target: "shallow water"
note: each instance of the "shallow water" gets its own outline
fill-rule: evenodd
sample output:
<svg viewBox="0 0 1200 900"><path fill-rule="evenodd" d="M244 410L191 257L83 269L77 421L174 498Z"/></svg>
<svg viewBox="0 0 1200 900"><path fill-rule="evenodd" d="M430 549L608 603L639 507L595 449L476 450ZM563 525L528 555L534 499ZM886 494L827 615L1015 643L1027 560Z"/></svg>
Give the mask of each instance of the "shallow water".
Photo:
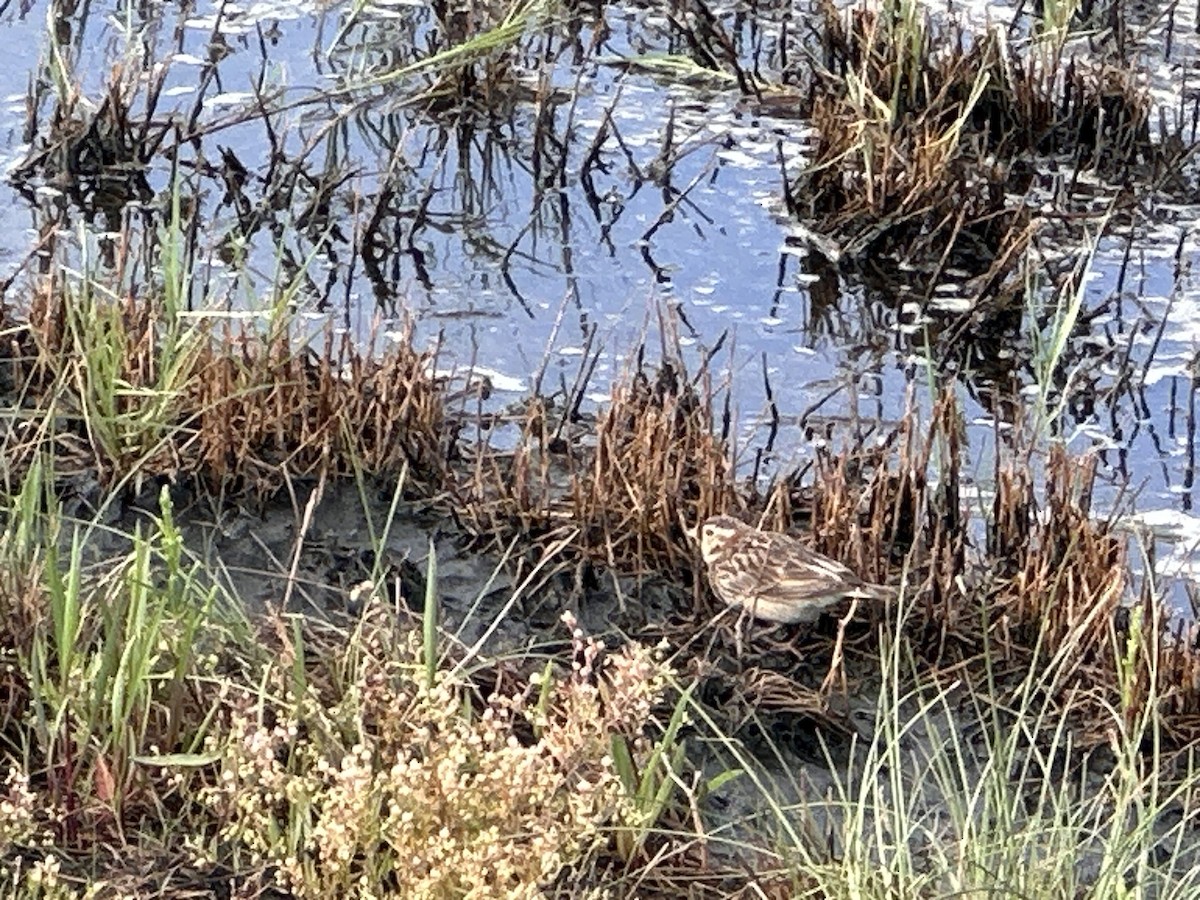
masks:
<svg viewBox="0 0 1200 900"><path fill-rule="evenodd" d="M883 294L846 279L814 256L783 208L782 169L794 174L804 162L812 134L802 121L756 113L730 83L654 74L616 64L624 58L677 50L678 35L652 7L605 7L602 17L559 22L511 56L508 82L520 86L469 120L414 111L408 101L434 81L425 74L363 87L420 57L436 26L430 10L401 3L361 6L279 3L121 6L107 2L77 10L39 3L5 9L0 24L10 56L0 75L0 152L12 173L26 157L26 88L55 80L58 65L95 108L116 65L123 66L138 113L153 75L165 72L152 119L180 149L177 176L162 152L145 169L149 191L111 218L93 214L51 176L1 183L0 277L17 270L47 227L74 244L78 266L105 266L105 228L153 236L174 176L200 212L193 302L254 309L283 289L294 306L361 336L401 326L411 314L423 339L441 341L440 364L487 374L499 407L534 388L570 387L591 352L600 355L586 393L596 403L643 335L655 335L664 309L678 313L680 340L698 357L725 338L715 362L735 398L739 456L747 470L770 433L766 385L781 415L770 472L785 470L812 453L811 432L848 434L850 423L895 422L911 397L928 406L926 333L959 315L952 283L927 309L912 295ZM1200 517L1195 516L1195 392L1200 310L1193 298L1194 214L1185 191L1143 197L1136 218L1109 222L1093 258L1081 313L1096 316L1071 340L1069 435L1073 450L1100 449L1105 483L1098 504L1126 503L1162 536L1182 536L1160 551L1163 571L1200 572ZM1163 116L1177 116L1193 93L1194 29L1182 10L1177 18L1155 17L1126 38L1159 54L1141 57ZM986 362L1037 390L1007 337L982 342L959 378L978 494L987 495L996 427L986 399ZM729 23L745 64L774 79L795 59L803 26L807 10L773 6ZM1081 249L1048 232L1037 246L1048 266ZM1052 192L1071 166L1045 160L1036 188ZM1120 186L1095 185L1092 210L1098 215ZM973 10L978 21L1005 22L1006 7ZM247 114L258 96L278 111L267 118ZM53 104L47 95L37 105L42 134ZM319 90L357 85L329 101L317 99ZM146 269L133 266L125 277L136 284Z"/></svg>

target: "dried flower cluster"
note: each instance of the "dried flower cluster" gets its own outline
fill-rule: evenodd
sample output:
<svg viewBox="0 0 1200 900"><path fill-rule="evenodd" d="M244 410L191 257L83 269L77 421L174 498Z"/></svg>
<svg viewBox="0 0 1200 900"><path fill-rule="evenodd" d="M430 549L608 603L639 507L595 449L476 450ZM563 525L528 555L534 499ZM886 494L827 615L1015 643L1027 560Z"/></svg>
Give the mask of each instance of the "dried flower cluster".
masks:
<svg viewBox="0 0 1200 900"><path fill-rule="evenodd" d="M332 704L311 689L287 715L250 700L233 716L223 737L209 746L222 759L220 775L201 790L201 801L222 823L217 845L235 846L297 896L534 897L563 869L606 843L605 828L632 821L632 812L609 754L614 733L632 737L635 754L649 751L646 742L637 740L670 675L650 649L634 647L605 656L598 645L575 632L576 664L572 672L480 701L467 677L444 668L427 685L418 636L377 627L364 631L354 653L356 673Z"/></svg>
<svg viewBox="0 0 1200 900"><path fill-rule="evenodd" d="M81 895L69 883L60 877L62 865L54 850L54 836L47 826L48 820L61 819L61 810L48 809L44 797L31 790L29 776L15 765L11 765L0 789L0 861L0 896L15 896L33 898L37 900L67 900Z"/></svg>
<svg viewBox="0 0 1200 900"><path fill-rule="evenodd" d="M4 856L14 844L25 844L31 841L37 829L36 822L36 811L42 802L30 789L28 777L24 772L15 767L11 767L4 782L4 791L0 798L0 856Z"/></svg>

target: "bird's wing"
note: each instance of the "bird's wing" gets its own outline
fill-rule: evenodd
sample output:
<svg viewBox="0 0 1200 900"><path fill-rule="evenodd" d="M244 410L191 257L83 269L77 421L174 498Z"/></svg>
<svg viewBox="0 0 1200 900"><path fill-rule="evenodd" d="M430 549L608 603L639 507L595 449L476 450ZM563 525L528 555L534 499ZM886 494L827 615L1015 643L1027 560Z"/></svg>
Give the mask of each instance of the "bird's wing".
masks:
<svg viewBox="0 0 1200 900"><path fill-rule="evenodd" d="M838 600L855 596L870 597L877 595L877 586L867 584L857 574L841 563L810 550L794 539L784 535L766 535L770 544L767 567L763 572L762 586L758 592L760 597L784 603L810 603L819 608L830 605Z"/></svg>
<svg viewBox="0 0 1200 900"><path fill-rule="evenodd" d="M789 610L790 622L813 621L825 610L843 600L855 597L883 599L886 588L865 583L850 569L838 562L808 549L793 538L779 533L757 532L745 536L732 553L710 569L710 581L715 592L725 603L734 606L785 608Z"/></svg>

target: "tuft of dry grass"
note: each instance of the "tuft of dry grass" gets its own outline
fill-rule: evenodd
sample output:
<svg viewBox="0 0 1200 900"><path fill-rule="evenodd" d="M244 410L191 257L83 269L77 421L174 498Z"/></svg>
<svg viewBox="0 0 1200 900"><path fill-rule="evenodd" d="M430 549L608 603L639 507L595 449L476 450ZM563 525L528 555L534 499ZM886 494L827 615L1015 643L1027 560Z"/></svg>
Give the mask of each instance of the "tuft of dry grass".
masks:
<svg viewBox="0 0 1200 900"><path fill-rule="evenodd" d="M380 348L375 340L364 347L327 327L315 337L300 331L300 320L236 321L212 313L183 317L157 297L108 298L91 286L77 293L53 282L37 293L25 331L33 353L22 359L19 391L33 418L40 414L54 422L57 434L38 433L33 440L11 439L17 474L40 452L47 437L71 449L58 455L113 481L135 470L140 478L199 476L212 485L270 495L291 479L361 472L394 476L405 470L412 481L436 492L451 451L454 431L445 414L442 386L434 375L434 354L416 349L410 328Z"/></svg>
<svg viewBox="0 0 1200 900"><path fill-rule="evenodd" d="M1128 564L1123 537L1116 535L1108 524L1090 516L1090 499L1097 461L1094 456L1072 457L1060 446L1053 445L1047 461L1043 509L1029 508L1029 497L1018 478L1010 477L1004 483L1017 489L1010 498L998 493L996 506L1009 508L1001 520L1017 525L1018 535L999 535L1001 545L1011 548L1008 558L1016 569L993 598L1011 631L1027 646L1039 637L1053 647L1071 639L1081 654L1078 662L1083 667L1109 646L1111 625L1126 596Z"/></svg>
<svg viewBox="0 0 1200 900"><path fill-rule="evenodd" d="M711 388L705 376L694 384L677 354L651 370L637 353L635 366L612 384L610 398L597 415L594 426L572 440L554 422L545 405L536 403L524 420L516 449L508 454L478 453L467 476L452 488L463 523L476 535L505 540L516 533L536 545L550 542L569 529L579 529L573 549L587 559L626 573L674 572L690 567L692 554L683 530L730 505L733 495L732 469L725 444L716 429Z"/></svg>
<svg viewBox="0 0 1200 900"><path fill-rule="evenodd" d="M968 50L940 51L947 44L919 11L902 20L894 10L855 9L845 17L828 3L824 12L827 79L819 81L812 116L820 137L815 159L792 194L806 203L800 213L839 245L847 262L879 254L912 263L960 266L969 261L969 271L987 284L999 281L1005 269L1018 261L1030 235L1028 215L1021 206L1006 208L1008 167L989 163L989 149L974 125L990 86L1008 85L1001 44L986 38Z"/></svg>
<svg viewBox="0 0 1200 900"><path fill-rule="evenodd" d="M209 344L196 363L196 376L187 403L195 436L194 470L222 480L239 477L276 488L282 472L294 477L350 473L357 467L370 474L396 474L404 470L419 483L438 485L448 458L450 430L444 414L442 389L432 374L433 356L415 349L410 330L376 353L355 344L349 335L324 334L322 350L299 350L294 336L281 329L265 337L232 331L227 325L218 345Z"/></svg>
<svg viewBox="0 0 1200 900"><path fill-rule="evenodd" d="M882 256L929 275L932 284L948 266L970 274L964 288L972 298L1007 303L1022 289L1011 279L1038 227L1024 201L1013 202L1027 193L1034 174L1027 157L1034 153L1070 154L1082 168L1121 178L1136 164L1159 158L1148 134L1149 97L1124 65L1062 63L1062 47L1051 40L1033 41L1019 52L996 29L978 37L966 35L956 24L936 25L916 3L886 2L879 9L859 7L844 12L832 3L822 3L823 64L814 81L811 118L819 134L815 157L789 193L798 214L836 249L842 262L870 267L868 260Z"/></svg>

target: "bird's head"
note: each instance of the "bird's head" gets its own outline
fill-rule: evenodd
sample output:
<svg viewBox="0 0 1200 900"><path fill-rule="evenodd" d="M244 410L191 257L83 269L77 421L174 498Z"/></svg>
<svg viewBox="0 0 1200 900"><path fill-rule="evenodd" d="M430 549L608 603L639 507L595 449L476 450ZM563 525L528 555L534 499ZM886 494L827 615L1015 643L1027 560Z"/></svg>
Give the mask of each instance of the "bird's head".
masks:
<svg viewBox="0 0 1200 900"><path fill-rule="evenodd" d="M702 556L706 563L711 561L722 555L729 544L737 539L739 535L747 530L747 525L729 516L719 515L708 518L699 528L699 541Z"/></svg>

